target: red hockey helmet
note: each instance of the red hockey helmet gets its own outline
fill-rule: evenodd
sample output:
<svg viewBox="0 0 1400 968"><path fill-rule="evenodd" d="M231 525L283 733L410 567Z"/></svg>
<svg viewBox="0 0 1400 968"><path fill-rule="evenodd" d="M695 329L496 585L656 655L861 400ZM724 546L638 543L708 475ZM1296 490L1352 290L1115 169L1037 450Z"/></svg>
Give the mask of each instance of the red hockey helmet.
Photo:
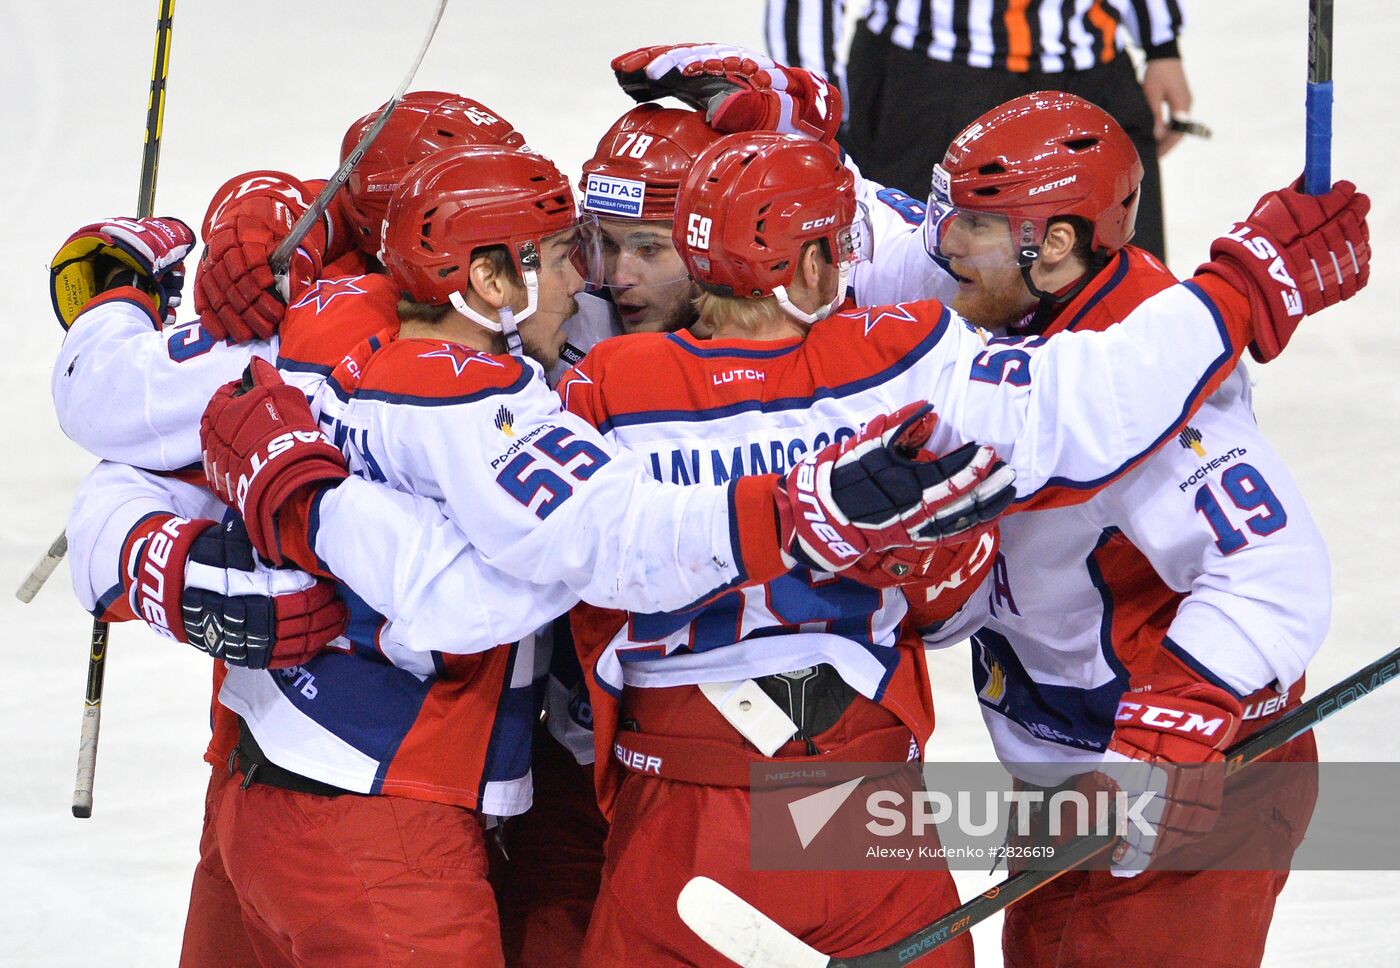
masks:
<svg viewBox="0 0 1400 968"><path fill-rule="evenodd" d="M388 204L382 258L391 276L411 300L435 305L450 302L461 310L468 285L468 270L474 252L488 246L505 246L531 295L527 309L514 317L519 321L529 316L535 308L542 239L576 226L575 201L567 179L550 160L530 151L499 146L467 146L440 151L409 169ZM476 320L496 329L496 324L469 313Z"/></svg>
<svg viewBox="0 0 1400 968"><path fill-rule="evenodd" d="M344 209L350 219L357 246L373 256L379 249L381 228L391 194L408 169L417 162L438 151L459 145L494 144L520 148L525 140L507 120L475 100L449 93L429 91L407 92L350 177L346 186ZM381 114L378 108L353 123L342 138L341 161L346 158Z"/></svg>
<svg viewBox="0 0 1400 968"><path fill-rule="evenodd" d="M773 294L788 313L809 323L826 315L844 298L846 271L856 255L851 231L857 210L853 176L830 147L822 143L770 132L749 132L723 136L697 158L681 187L676 206L673 240L695 281L718 293L756 299ZM841 284L830 308L815 314L806 314L789 304L785 288L792 279L804 243L825 239L830 256L842 270Z"/></svg>
<svg viewBox="0 0 1400 968"><path fill-rule="evenodd" d="M722 136L707 124L701 111L667 108L649 103L637 106L620 117L600 141L593 157L584 165L581 189L584 210L600 216L663 220L673 219L677 190L701 152Z"/></svg>
<svg viewBox="0 0 1400 968"><path fill-rule="evenodd" d="M1079 97L1061 92L1036 92L1010 100L978 118L958 135L933 171L930 204L935 218L963 208L1008 216L1019 262L1026 267L1038 256L1049 219L1062 216L1080 216L1092 226L1094 251L1114 252L1132 239L1143 171L1138 154L1125 132L1107 112Z"/></svg>

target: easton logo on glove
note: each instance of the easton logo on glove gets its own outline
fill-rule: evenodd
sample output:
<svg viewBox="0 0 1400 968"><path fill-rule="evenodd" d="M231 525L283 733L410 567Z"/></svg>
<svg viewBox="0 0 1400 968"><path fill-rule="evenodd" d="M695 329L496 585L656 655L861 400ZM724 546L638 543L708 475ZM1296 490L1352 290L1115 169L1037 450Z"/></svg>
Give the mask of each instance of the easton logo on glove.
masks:
<svg viewBox="0 0 1400 968"><path fill-rule="evenodd" d="M226 482L222 492L233 495L240 513L244 512L248 493L255 479L277 458L292 451L298 444L310 444L319 441L330 444L329 439L320 431L290 431L270 439L262 453L256 452L247 457L248 472L240 475L236 483L231 483L229 473L221 473L217 467L206 465L206 473L211 477L220 477ZM275 408L268 400L264 405L273 421L280 420Z"/></svg>
<svg viewBox="0 0 1400 968"><path fill-rule="evenodd" d="M1235 240L1262 262L1268 262L1268 276L1281 285L1280 296L1284 308L1289 316L1299 316L1303 314L1303 301L1297 285L1285 266L1282 256L1268 239L1258 235L1250 238L1252 228L1246 223L1237 223L1229 232L1224 233L1224 238Z"/></svg>

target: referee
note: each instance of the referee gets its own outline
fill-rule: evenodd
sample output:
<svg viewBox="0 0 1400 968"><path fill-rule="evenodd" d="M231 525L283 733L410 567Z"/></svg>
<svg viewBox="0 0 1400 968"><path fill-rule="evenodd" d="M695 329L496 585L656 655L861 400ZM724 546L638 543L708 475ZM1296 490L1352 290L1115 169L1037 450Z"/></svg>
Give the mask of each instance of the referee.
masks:
<svg viewBox="0 0 1400 968"><path fill-rule="evenodd" d="M1176 42L1184 19L1176 0L872 0L856 28L843 77L834 56L846 4L843 0L768 0L766 31L770 51L776 60L819 71L838 83L846 97L848 116L841 142L869 177L922 199L928 192L929 173L955 135L974 119L1002 102L1035 90L1058 90L1076 94L1104 108L1121 124L1137 148L1145 169L1134 243L1165 259L1159 160L1182 136L1166 128L1170 115L1188 113L1192 100ZM1124 47L1130 44L1144 50L1148 62L1140 83Z"/></svg>

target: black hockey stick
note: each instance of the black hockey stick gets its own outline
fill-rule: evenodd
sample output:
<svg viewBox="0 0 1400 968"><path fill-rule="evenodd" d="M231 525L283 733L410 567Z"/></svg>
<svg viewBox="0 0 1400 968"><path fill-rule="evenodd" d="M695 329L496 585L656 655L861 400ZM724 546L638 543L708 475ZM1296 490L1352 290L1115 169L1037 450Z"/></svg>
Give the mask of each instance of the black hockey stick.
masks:
<svg viewBox="0 0 1400 968"><path fill-rule="evenodd" d="M1331 187L1332 102L1333 98L1332 72L1333 0L1310 0L1308 30L1308 77L1306 89L1304 190L1311 195L1325 194Z"/></svg>
<svg viewBox="0 0 1400 968"><path fill-rule="evenodd" d="M74 818L91 818L109 624L95 618L91 633L83 714L74 791L71 808ZM147 113L137 209L137 218L145 218L153 213L164 112L166 82L173 29L174 0L160 0ZM44 561L53 560L47 571L51 571L63 554L54 555L60 544L66 552L66 535L61 535Z"/></svg>
<svg viewBox="0 0 1400 968"><path fill-rule="evenodd" d="M403 96L421 64L445 10L448 0L439 0L438 7L415 60L397 89L380 112L378 117L326 184L307 210L294 225L290 233L276 247L269 259L269 264L280 283L285 277L295 249L327 211L335 195L346 182L366 151L374 142Z"/></svg>
<svg viewBox="0 0 1400 968"><path fill-rule="evenodd" d="M1071 840L1056 852L1063 865L1052 870L1029 870L1018 873L923 928L876 952L844 958L831 957L807 945L740 897L707 877L692 877L677 899L677 909L683 921L712 948L746 968L903 968L1045 884L1110 848L1117 840L1110 835L1092 835ZM1275 723L1230 747L1225 758L1227 777L1306 732L1325 719L1395 678L1400 678L1400 649L1396 649L1303 703Z"/></svg>

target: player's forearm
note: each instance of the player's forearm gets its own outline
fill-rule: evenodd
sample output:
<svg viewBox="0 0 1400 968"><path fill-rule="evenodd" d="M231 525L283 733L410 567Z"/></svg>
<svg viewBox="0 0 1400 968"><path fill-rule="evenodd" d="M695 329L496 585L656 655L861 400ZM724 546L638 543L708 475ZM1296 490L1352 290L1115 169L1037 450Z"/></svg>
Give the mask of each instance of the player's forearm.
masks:
<svg viewBox="0 0 1400 968"><path fill-rule="evenodd" d="M486 564L437 502L352 477L328 492L318 504L318 526L313 537L314 549L329 571L390 622L382 634L386 640L414 651L470 654L521 638L576 604L577 598L563 585L540 586L505 574Z"/></svg>

